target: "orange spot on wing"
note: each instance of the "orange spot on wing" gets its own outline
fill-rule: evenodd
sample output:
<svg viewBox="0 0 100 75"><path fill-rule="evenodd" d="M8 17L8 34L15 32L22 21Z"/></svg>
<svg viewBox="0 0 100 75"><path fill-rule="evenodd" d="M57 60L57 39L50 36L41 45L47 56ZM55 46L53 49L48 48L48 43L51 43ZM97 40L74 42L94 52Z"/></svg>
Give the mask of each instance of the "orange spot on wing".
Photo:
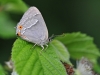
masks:
<svg viewBox="0 0 100 75"><path fill-rule="evenodd" d="M19 36L21 36L21 33L19 32L16 34Z"/></svg>
<svg viewBox="0 0 100 75"><path fill-rule="evenodd" d="M19 25L18 28L20 30L24 27L21 25Z"/></svg>

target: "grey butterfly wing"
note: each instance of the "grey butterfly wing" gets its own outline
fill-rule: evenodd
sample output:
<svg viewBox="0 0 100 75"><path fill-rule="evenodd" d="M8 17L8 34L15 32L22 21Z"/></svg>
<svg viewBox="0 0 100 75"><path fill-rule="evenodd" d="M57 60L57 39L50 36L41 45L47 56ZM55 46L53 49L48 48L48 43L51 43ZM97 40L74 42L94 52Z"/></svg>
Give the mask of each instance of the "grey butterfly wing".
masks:
<svg viewBox="0 0 100 75"><path fill-rule="evenodd" d="M43 20L41 15L37 15L36 17L35 15L35 20L37 17L38 21L35 25L34 25L29 28L26 29L23 35L27 36L27 37L31 42L39 44L42 42L45 42L48 38L48 33L44 20Z"/></svg>
<svg viewBox="0 0 100 75"><path fill-rule="evenodd" d="M17 27L18 25L23 25L23 27L25 27L25 28L29 28L30 26L35 25L34 23L36 23L37 22L37 19L34 19L34 16L36 16L37 14L42 14L39 11L36 7L31 7L24 14L21 19L20 22L17 24ZM30 19L31 21L29 21ZM34 20L33 19L34 19Z"/></svg>
<svg viewBox="0 0 100 75"><path fill-rule="evenodd" d="M18 24L18 25L22 24L24 28L23 29L25 30L21 30L22 33L26 38L21 37L24 39L29 41L33 43L40 44L44 42L48 39L48 31L46 25L42 16L38 9L34 7L31 7L31 11L30 9L27 11L26 12L23 16L21 20Z"/></svg>

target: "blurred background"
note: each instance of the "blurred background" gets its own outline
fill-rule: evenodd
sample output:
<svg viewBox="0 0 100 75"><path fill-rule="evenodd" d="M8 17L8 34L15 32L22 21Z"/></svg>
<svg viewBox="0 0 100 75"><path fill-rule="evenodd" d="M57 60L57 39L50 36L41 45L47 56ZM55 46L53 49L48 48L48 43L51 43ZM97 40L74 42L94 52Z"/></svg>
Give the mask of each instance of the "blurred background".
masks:
<svg viewBox="0 0 100 75"><path fill-rule="evenodd" d="M47 26L49 32L49 36L53 35L51 34L59 35L65 33L73 32L77 32L80 31L80 32L88 34L90 36L94 37L94 43L98 46L96 47L100 48L100 39L99 41L100 35L100 0L23 0L23 2L20 0L0 0L0 63L3 64L4 64L4 61L8 61L10 59L11 53L11 49L15 40L16 40L17 36L16 36L14 27L16 27L16 25L19 21L23 14L27 9L28 7L32 6L36 6L41 12L43 16Z"/></svg>

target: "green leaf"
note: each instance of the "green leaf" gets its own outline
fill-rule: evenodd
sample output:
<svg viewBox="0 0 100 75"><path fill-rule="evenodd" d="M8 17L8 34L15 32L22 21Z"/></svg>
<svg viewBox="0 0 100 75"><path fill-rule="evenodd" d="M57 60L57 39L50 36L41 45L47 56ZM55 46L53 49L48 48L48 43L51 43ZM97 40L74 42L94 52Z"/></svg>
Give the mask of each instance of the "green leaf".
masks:
<svg viewBox="0 0 100 75"><path fill-rule="evenodd" d="M15 31L14 26L17 24L14 22L10 19L8 14L4 12L0 12L0 36L1 38L5 38L6 39L15 37Z"/></svg>
<svg viewBox="0 0 100 75"><path fill-rule="evenodd" d="M47 49L42 51L41 52L42 48L40 46L36 46L33 48L32 49L33 45L34 44L25 41L21 39L17 39L14 44L13 48L12 49L12 60L14 63L15 68L16 72L20 75L67 75L66 72L66 71L63 65L59 59L57 54L55 53L57 52L55 46L53 45L54 41L48 44L49 45Z"/></svg>
<svg viewBox="0 0 100 75"><path fill-rule="evenodd" d="M17 13L16 12L18 13L19 12L25 12L28 8L28 6L21 0L0 0L1 6L3 9L4 7L4 10L13 12Z"/></svg>
<svg viewBox="0 0 100 75"><path fill-rule="evenodd" d="M54 45L51 45L55 48L56 54L57 54L59 59L63 62L66 62L67 64L71 64L69 60L70 56L68 50L67 49L63 44L62 42L61 44L61 42L57 40L53 40L52 43Z"/></svg>
<svg viewBox="0 0 100 75"><path fill-rule="evenodd" d="M63 43L68 49L69 52L72 58L77 59L78 59L84 56L85 57L90 58L88 59L92 59L90 60L96 63L96 59L97 59L99 55L100 57L100 53L98 49L94 43L93 42L93 38L89 36L88 36L85 34L83 34L79 32L74 32L76 33L70 33L64 34L55 38L56 39Z"/></svg>
<svg viewBox="0 0 100 75"><path fill-rule="evenodd" d="M2 66L0 64L0 75L6 75L6 74Z"/></svg>
<svg viewBox="0 0 100 75"><path fill-rule="evenodd" d="M97 72L95 73L99 73L100 75L100 64L98 63L94 65L94 70Z"/></svg>
<svg viewBox="0 0 100 75"><path fill-rule="evenodd" d="M19 1L20 0L0 0L1 5L2 4L6 4L10 2L15 3Z"/></svg>

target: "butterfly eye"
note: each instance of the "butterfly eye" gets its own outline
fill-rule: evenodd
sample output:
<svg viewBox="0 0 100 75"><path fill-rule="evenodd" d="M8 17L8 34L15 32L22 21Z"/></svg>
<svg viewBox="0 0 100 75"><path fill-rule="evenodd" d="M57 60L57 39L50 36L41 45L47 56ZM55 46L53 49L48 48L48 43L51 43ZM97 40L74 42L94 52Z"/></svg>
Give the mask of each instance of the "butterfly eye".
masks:
<svg viewBox="0 0 100 75"><path fill-rule="evenodd" d="M20 31L23 27L21 24L19 27L18 25L18 29L20 29Z"/></svg>

